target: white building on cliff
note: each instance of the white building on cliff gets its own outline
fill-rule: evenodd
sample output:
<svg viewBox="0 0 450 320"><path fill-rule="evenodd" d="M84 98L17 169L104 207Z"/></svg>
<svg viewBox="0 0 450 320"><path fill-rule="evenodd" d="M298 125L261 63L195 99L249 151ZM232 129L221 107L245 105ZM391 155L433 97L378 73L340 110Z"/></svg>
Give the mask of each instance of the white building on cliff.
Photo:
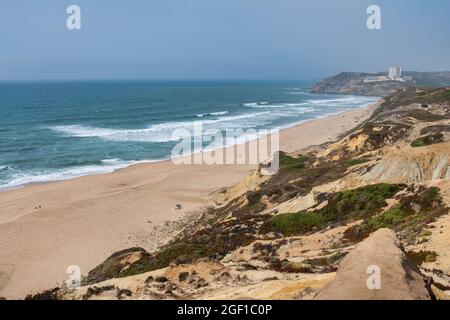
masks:
<svg viewBox="0 0 450 320"><path fill-rule="evenodd" d="M401 75L402 71L400 66L390 66L388 70L388 78L391 80L397 80L402 81Z"/></svg>
<svg viewBox="0 0 450 320"><path fill-rule="evenodd" d="M363 82L366 83L378 82L393 81L398 81L403 82L408 81L412 81L412 79L410 76L406 77L402 77L402 71L401 67L397 65L398 66L390 66L388 69L387 75L371 76L364 78Z"/></svg>

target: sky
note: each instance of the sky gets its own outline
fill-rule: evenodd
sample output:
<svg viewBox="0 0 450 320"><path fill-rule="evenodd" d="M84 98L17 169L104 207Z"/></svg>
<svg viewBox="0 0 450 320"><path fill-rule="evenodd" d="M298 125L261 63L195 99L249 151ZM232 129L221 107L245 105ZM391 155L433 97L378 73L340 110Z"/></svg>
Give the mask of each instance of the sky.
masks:
<svg viewBox="0 0 450 320"><path fill-rule="evenodd" d="M190 0L0 0L0 80L159 79L220 79L277 80L315 80L343 71L377 72L386 70L389 65L398 64L406 70L423 71L450 70L450 0ZM81 9L81 30L68 30L66 26L67 6L77 4ZM369 30L366 25L368 5L377 4L381 10L381 30Z"/></svg>

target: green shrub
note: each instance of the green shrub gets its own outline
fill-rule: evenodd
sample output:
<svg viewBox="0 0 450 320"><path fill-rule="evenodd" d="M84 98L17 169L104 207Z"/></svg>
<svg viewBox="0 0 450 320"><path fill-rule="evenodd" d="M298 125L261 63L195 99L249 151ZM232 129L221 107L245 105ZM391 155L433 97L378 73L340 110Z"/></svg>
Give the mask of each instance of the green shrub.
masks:
<svg viewBox="0 0 450 320"><path fill-rule="evenodd" d="M445 90L447 91L442 92L440 96L441 98L446 100L450 100L450 90Z"/></svg>
<svg viewBox="0 0 450 320"><path fill-rule="evenodd" d="M344 237L348 240L353 242L357 242L363 239L373 232L381 228L390 228L398 231L402 231L403 240L413 244L418 235L420 235L424 225L433 221L438 217L448 213L448 209L442 201L439 188L432 187L418 191L414 194L406 196L399 200L399 204L395 206L383 213L374 215L367 217L361 225L348 228L344 233Z"/></svg>
<svg viewBox="0 0 450 320"><path fill-rule="evenodd" d="M322 228L331 223L338 222L346 222L370 216L378 212L387 205L385 199L393 197L403 186L387 184L382 183L363 187L357 189L334 193L329 197L327 205L322 209L312 212L302 211L295 213L287 213L274 216L271 220L274 229L288 236L303 234L311 231L316 228Z"/></svg>
<svg viewBox="0 0 450 320"><path fill-rule="evenodd" d="M288 236L306 233L312 230L317 227L321 226L324 222L323 218L320 214L313 212L299 212L295 213L290 213L280 214L273 217L272 220L273 225L276 230Z"/></svg>
<svg viewBox="0 0 450 320"><path fill-rule="evenodd" d="M407 256L412 262L418 266L422 265L425 262L435 262L437 257L437 253L433 251L420 251L418 252L410 251L406 253Z"/></svg>
<svg viewBox="0 0 450 320"><path fill-rule="evenodd" d="M175 262L184 263L188 263L202 256L203 256L203 251L201 246L195 244L181 243L174 243L176 244L170 245L161 251L149 261L145 262L147 263L133 265L129 268L120 273L117 277L125 277L167 267L170 263Z"/></svg>
<svg viewBox="0 0 450 320"><path fill-rule="evenodd" d="M336 193L331 196L328 202L328 205L321 210L323 215L327 221L334 221L339 219L346 220L360 219L372 214L388 204L384 200L394 196L401 188L402 186L382 183L380 184L371 185L355 189Z"/></svg>
<svg viewBox="0 0 450 320"><path fill-rule="evenodd" d="M376 230L380 228L393 228L401 223L405 222L405 220L408 215L407 213L398 207L394 207L380 215L373 217L368 220L368 225L372 230Z"/></svg>
<svg viewBox="0 0 450 320"><path fill-rule="evenodd" d="M279 155L279 159L280 167L283 168L290 170L300 169L304 169L305 163L308 159L308 157L300 155L299 157L292 157L280 151Z"/></svg>
<svg viewBox="0 0 450 320"><path fill-rule="evenodd" d="M420 203L423 209L428 209L432 207L433 206L433 202L438 201L441 199L440 193L440 189L436 187L431 187L427 189L422 193L419 196L418 202Z"/></svg>
<svg viewBox="0 0 450 320"><path fill-rule="evenodd" d="M421 147L434 144L443 142L443 134L439 133L434 133L434 134L418 138L419 139L414 140L411 144L412 147Z"/></svg>
<svg viewBox="0 0 450 320"><path fill-rule="evenodd" d="M360 158L356 159L352 159L348 161L349 166L353 166L365 163L369 161L370 161L370 159L364 158Z"/></svg>

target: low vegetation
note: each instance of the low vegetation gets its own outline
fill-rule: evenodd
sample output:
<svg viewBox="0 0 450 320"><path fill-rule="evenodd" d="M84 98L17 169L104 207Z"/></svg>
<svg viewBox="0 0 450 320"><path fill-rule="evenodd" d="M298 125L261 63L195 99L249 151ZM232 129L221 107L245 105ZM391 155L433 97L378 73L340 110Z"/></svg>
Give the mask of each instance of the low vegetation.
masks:
<svg viewBox="0 0 450 320"><path fill-rule="evenodd" d="M437 253L433 251L418 251L420 252L409 251L407 254L408 258L415 264L418 266L422 265L425 262L435 262L437 257Z"/></svg>
<svg viewBox="0 0 450 320"><path fill-rule="evenodd" d="M398 204L386 211L372 216L365 219L361 225L353 226L347 229L343 236L350 241L355 242L361 241L371 233L381 228L389 228L397 231L400 237L409 242L414 241L422 230L425 224L432 222L438 217L444 214L448 213L448 209L441 200L440 190L435 187L423 188L415 193L405 196L400 199Z"/></svg>
<svg viewBox="0 0 450 320"><path fill-rule="evenodd" d="M440 93L440 98L446 100L450 100L450 90L448 89Z"/></svg>
<svg viewBox="0 0 450 320"><path fill-rule="evenodd" d="M356 159L352 159L348 161L349 166L354 166L365 163L370 161L370 159L366 158L358 158Z"/></svg>
<svg viewBox="0 0 450 320"><path fill-rule="evenodd" d="M142 263L134 264L120 273L117 277L125 277L159 269L169 266L171 263L184 264L193 262L200 258L206 258L221 259L229 252L234 250L239 247L245 246L254 241L261 227L270 217L266 215L247 215L239 218L216 222L192 234L187 234L182 238L170 243L165 246L157 253L149 259L143 260Z"/></svg>
<svg viewBox="0 0 450 320"><path fill-rule="evenodd" d="M271 221L272 223L273 229L282 233L287 236L302 234L306 233L310 231L325 225L326 221L324 217L320 214L313 212L306 212L302 212L294 213L290 213L280 214L273 217Z"/></svg>
<svg viewBox="0 0 450 320"><path fill-rule="evenodd" d="M309 158L305 156L301 155L297 157L293 157L286 154L287 153L280 152L279 155L279 160L280 166L282 169L293 170L298 169L302 169L305 167L305 163Z"/></svg>
<svg viewBox="0 0 450 320"><path fill-rule="evenodd" d="M188 263L193 261L198 258L203 256L204 254L201 246L195 244L191 244L187 243L177 242L167 247L157 254L157 255L150 259L145 260L140 263L134 264L127 269L118 274L117 277L125 277L150 271L155 270L166 267L173 262L184 263Z"/></svg>
<svg viewBox="0 0 450 320"><path fill-rule="evenodd" d="M378 212L387 205L385 200L392 197L405 186L381 183L381 184L372 185L352 190L335 193L329 197L327 205L323 208L313 212L303 211L276 215L271 220L273 230L280 232L286 236L299 235L318 229L323 228L332 223L343 222L347 222L368 217Z"/></svg>
<svg viewBox="0 0 450 320"><path fill-rule="evenodd" d="M434 144L443 142L443 137L444 137L442 133L435 133L433 134L421 137L413 141L411 144L412 147L421 147Z"/></svg>

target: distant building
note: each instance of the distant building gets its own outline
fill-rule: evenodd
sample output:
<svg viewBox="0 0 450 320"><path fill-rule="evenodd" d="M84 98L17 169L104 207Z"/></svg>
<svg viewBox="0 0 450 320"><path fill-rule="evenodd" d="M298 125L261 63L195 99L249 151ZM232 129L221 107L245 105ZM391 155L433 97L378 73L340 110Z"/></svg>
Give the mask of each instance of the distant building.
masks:
<svg viewBox="0 0 450 320"><path fill-rule="evenodd" d="M408 76L402 77L402 70L400 66L389 66L387 75L365 77L363 81L365 83L381 82L390 81L398 81L402 82L411 81L413 80L411 76Z"/></svg>
<svg viewBox="0 0 450 320"><path fill-rule="evenodd" d="M388 70L388 78L391 80L402 80L401 77L401 67L399 66L390 66Z"/></svg>

